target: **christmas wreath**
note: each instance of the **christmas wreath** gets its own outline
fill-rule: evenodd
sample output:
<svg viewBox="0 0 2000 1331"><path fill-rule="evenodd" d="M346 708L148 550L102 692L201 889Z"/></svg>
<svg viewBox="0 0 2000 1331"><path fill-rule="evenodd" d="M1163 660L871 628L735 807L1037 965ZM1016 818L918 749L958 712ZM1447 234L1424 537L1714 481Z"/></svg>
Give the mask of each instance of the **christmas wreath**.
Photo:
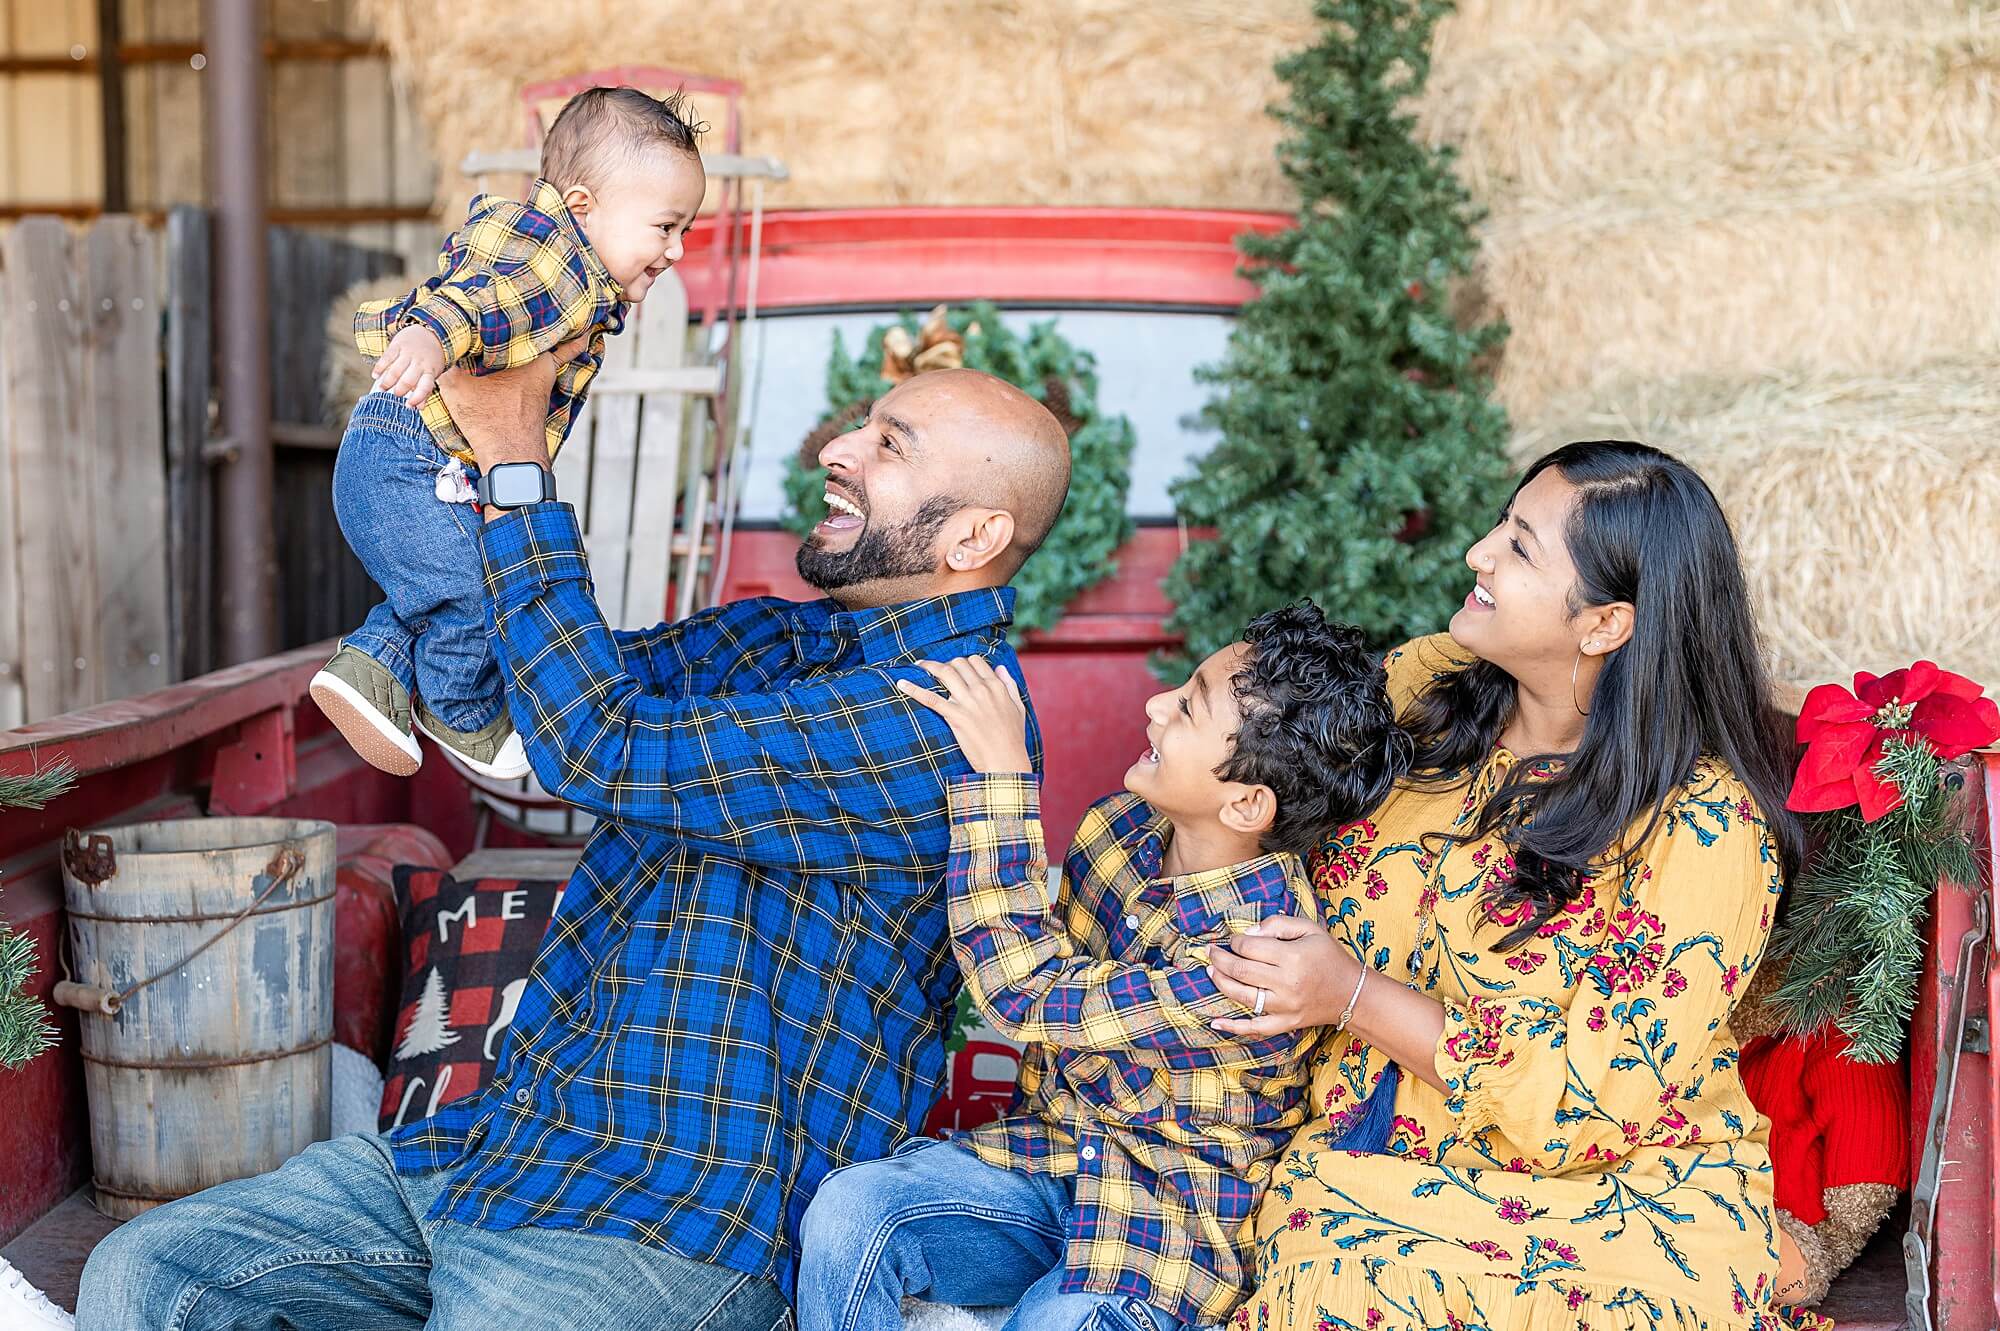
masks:
<svg viewBox="0 0 2000 1331"><path fill-rule="evenodd" d="M917 372L963 366L988 372L1013 383L1046 405L1070 436L1071 486L1062 514L1038 551L1012 579L1017 593L1014 636L1054 625L1071 599L1116 572L1113 554L1133 533L1126 509L1134 431L1126 416L1108 416L1098 409L1094 358L1056 333L1054 319L1034 324L1024 337L1005 327L996 307L984 301L955 311L939 305L921 325L912 313L871 331L860 358L852 357L837 331L827 370L828 408L787 466L785 527L803 537L826 514L823 498L826 473L816 460L827 441L865 420L875 399Z"/></svg>

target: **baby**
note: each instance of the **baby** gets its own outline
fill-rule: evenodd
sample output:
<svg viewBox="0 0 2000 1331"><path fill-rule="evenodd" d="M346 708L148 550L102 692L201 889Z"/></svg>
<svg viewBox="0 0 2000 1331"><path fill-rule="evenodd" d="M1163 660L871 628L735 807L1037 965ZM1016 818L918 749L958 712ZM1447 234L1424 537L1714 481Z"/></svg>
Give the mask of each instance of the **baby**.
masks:
<svg viewBox="0 0 2000 1331"><path fill-rule="evenodd" d="M478 479L472 452L435 387L452 366L477 374L510 369L576 341L581 348L562 366L550 395L545 434L551 460L560 449L602 361L605 337L621 330L627 311L679 257L706 190L695 124L679 94L659 100L632 88L594 88L569 100L545 136L538 177L525 203L480 195L441 252L437 274L401 300L364 304L355 317L356 344L375 361L376 390L357 403L338 452L332 495L342 534L385 596L310 682L310 694L359 755L380 769L407 777L421 765L418 729L483 777L510 778L525 775L529 764L506 711L502 677L485 635Z"/></svg>

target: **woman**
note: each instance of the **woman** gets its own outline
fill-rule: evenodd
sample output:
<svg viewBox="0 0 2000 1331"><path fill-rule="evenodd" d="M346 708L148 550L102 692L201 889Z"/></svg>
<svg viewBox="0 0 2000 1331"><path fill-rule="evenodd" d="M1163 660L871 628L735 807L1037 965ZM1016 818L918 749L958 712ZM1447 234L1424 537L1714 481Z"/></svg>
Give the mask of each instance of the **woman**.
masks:
<svg viewBox="0 0 2000 1331"><path fill-rule="evenodd" d="M1318 1111L1280 1161L1257 1223L1260 1284L1237 1321L1274 1331L1506 1328L1557 1331L1763 1326L1778 1255L1764 1127L1743 1091L1726 1019L1762 957L1781 887L1800 850L1800 829L1784 808L1788 752L1776 731L1734 542L1712 493L1689 468L1645 445L1597 441L1565 446L1531 468L1495 528L1466 555L1476 583L1444 634L1391 654L1390 690L1418 741L1417 777L1325 846L1312 867L1329 928L1284 918L1210 957L1221 988L1263 1016L1218 1024L1242 1036L1320 1025L1329 1031L1313 1087Z"/></svg>

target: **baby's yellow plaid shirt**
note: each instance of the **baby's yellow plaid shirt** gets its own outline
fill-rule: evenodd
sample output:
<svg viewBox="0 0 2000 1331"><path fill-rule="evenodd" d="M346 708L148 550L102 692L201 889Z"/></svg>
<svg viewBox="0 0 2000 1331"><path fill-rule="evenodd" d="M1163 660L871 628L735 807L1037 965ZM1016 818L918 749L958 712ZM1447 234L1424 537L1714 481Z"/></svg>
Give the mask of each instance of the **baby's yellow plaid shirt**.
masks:
<svg viewBox="0 0 2000 1331"><path fill-rule="evenodd" d="M550 398L546 435L550 459L560 450L602 361L605 336L621 331L626 309L621 289L578 228L555 185L537 179L527 203L483 194L472 200L465 225L448 237L439 255L437 274L402 299L363 303L354 318L356 345L373 362L402 328L414 324L428 328L445 348L447 362L480 374L514 368L588 332L587 349L560 368ZM434 390L418 408L438 447L467 462L474 461L471 446L452 420L440 393Z"/></svg>

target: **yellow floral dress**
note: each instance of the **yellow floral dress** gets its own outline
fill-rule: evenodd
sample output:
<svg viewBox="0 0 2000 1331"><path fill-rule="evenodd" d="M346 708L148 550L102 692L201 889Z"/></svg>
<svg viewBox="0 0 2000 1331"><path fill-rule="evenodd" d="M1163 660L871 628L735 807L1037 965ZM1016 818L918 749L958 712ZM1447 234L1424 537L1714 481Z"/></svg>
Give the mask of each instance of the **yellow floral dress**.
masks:
<svg viewBox="0 0 2000 1331"><path fill-rule="evenodd" d="M1633 857L1587 878L1584 893L1525 942L1501 954L1492 950L1510 922L1482 925L1481 893L1512 865L1497 840L1445 846L1433 834L1464 829L1517 759L1498 747L1468 780L1448 790L1399 788L1372 817L1342 830L1315 861L1315 880L1332 934L1378 973L1370 983L1408 983L1444 1004L1447 1019L1436 1057L1449 1093L1402 1073L1388 1154L1360 1155L1329 1147L1385 1070L1386 1057L1349 1033L1331 1037L1319 1053L1313 1090L1317 1111L1280 1159L1256 1223L1259 1287L1235 1317L1242 1331L1614 1331L1732 1331L1776 1327L1767 1307L1778 1261L1766 1128L1744 1092L1726 1019L1762 957L1782 882L1777 852L1745 788L1719 763L1702 759ZM1439 674L1463 666L1443 635L1411 643L1390 656L1390 686L1400 707Z"/></svg>

